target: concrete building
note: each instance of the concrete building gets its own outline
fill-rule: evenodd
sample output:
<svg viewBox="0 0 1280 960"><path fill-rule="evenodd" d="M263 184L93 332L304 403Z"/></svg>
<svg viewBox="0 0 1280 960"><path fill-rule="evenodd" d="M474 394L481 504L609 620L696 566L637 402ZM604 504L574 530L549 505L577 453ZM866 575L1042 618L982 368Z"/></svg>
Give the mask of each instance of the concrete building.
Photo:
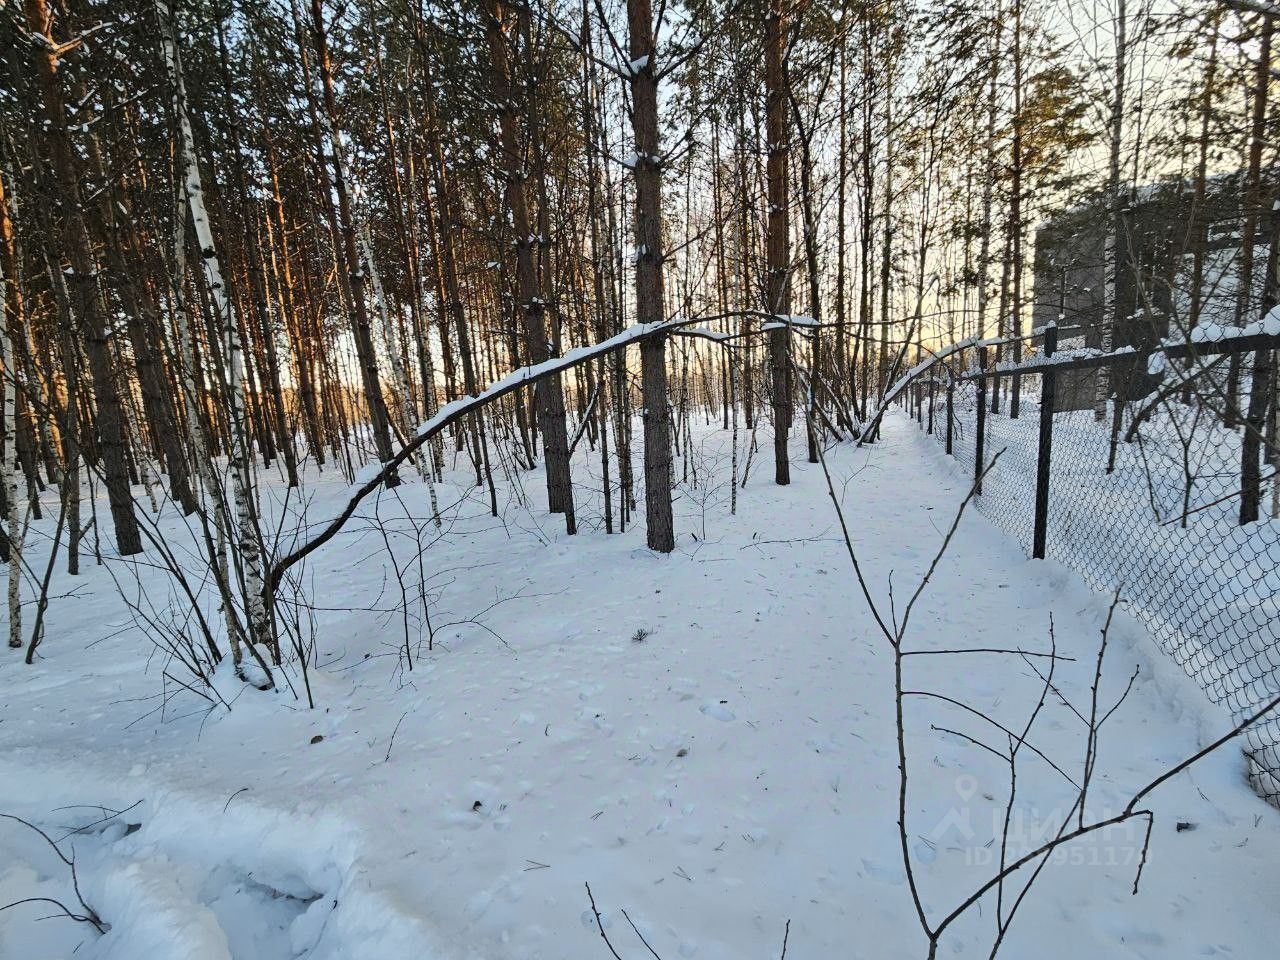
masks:
<svg viewBox="0 0 1280 960"><path fill-rule="evenodd" d="M1248 303L1241 295L1242 174L1234 173L1211 180L1200 215L1195 217L1191 184L1173 180L1143 187L1125 209L1125 232L1116 240L1120 264L1117 280L1118 319L1113 332L1113 346L1149 347L1170 336L1182 336L1190 325L1192 262L1198 244L1203 244L1202 302L1197 324L1236 325L1254 319L1271 230L1268 215L1259 224L1254 255L1255 279ZM1036 328L1054 319L1058 323L1060 349L1101 346L1104 311L1104 264L1106 203L1101 199L1060 213L1036 229L1032 317ZM1093 407L1097 371L1077 371L1059 377L1056 407L1060 411ZM1120 372L1124 373L1113 386L1129 400L1147 395L1156 383L1144 368ZM1268 172L1264 197L1274 198L1280 179L1274 169Z"/></svg>

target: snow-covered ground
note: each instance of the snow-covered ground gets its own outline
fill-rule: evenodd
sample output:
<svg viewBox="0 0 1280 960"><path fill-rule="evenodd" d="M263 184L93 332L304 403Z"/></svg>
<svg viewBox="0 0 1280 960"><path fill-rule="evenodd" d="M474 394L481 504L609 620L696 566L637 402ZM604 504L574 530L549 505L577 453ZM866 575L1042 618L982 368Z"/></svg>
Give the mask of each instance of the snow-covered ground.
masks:
<svg viewBox="0 0 1280 960"><path fill-rule="evenodd" d="M416 650L412 672L395 653L405 634L381 533L356 522L310 562L320 666L312 675L318 708L218 678L234 705L229 713L181 692L157 711L162 661L129 619L110 575L90 564L78 584L60 576L51 609L44 658L31 668L0 656L0 809L38 822L56 839L117 809L128 811L72 837L81 891L111 929L104 937L39 902L0 912L0 957L344 960L582 960L609 957L586 898L589 882L610 938L626 960L650 955L622 911L663 960L778 958L789 919L789 958L923 958L924 948L899 858L891 659L854 584L821 472L798 455L790 488L772 487L758 458L735 518L728 515L722 432L703 434L702 485L678 501L678 552L663 558L644 549L643 533L558 535L556 519L509 502L503 523L488 517L484 495L446 484L449 535L426 553L436 644ZM1239 749L1225 748L1151 797L1157 821L1139 896L1129 895L1142 839L1136 825L1061 851L1020 910L1002 956L1047 959L1271 956L1280 931L1280 815L1249 790ZM1106 602L1059 564L1027 561L1016 543L971 512L914 615L908 643L922 649L1006 645L1046 651L1051 613L1059 652L1078 658L1059 667L1059 690L1085 711ZM908 704L909 841L930 916L941 917L992 873L1008 784L1003 763L945 728L1005 747L984 722L950 704L917 700ZM891 573L899 608L930 559L966 487L914 425L894 413L875 448L835 447L828 456L861 558L882 593ZM1228 726L1132 620L1113 627L1102 699L1114 699L1140 665L1134 691L1105 729L1089 809L1116 812L1135 790ZM946 693L1020 730L1041 683L1022 659L977 654L909 658L908 686ZM47 895L75 907L67 869L22 826L0 820L0 902ZM1047 761L1031 755L1019 766L1015 844L1035 846L1076 795ZM1050 701L1031 739L1066 774L1079 778L1085 727L1067 706ZM987 901L946 938L940 956L986 957L995 923ZM326 515L347 488L330 474L313 483L316 515ZM415 482L402 489L403 502L425 516L425 493ZM401 501L382 499L390 528L405 529ZM158 573L142 575L158 605L167 602ZM540 477L525 477L526 492L540 500ZM582 518L598 511L582 490Z"/></svg>
<svg viewBox="0 0 1280 960"><path fill-rule="evenodd" d="M1280 519L1271 517L1271 484L1264 485L1261 521L1239 525L1241 438L1204 406L1173 403L1159 407L1142 425L1141 442L1116 444L1114 472L1107 473L1111 420L1098 424L1089 410L1056 413L1054 420L1046 555L1076 571L1091 586L1106 593L1120 589L1127 608L1139 619L1165 653L1195 679L1207 696L1242 720L1280 695ZM1024 394L1024 414L1014 421L1005 412L987 417L986 456L1000 455L985 477L979 510L1020 543L1026 555L1032 550L1039 421L1038 388ZM1255 761L1251 772L1261 793L1280 798L1280 716L1272 715L1242 737ZM955 458L945 461L956 476L974 476L976 395L968 384L956 397L953 435ZM945 446L945 405L939 398L935 412L934 444L940 451ZM1140 402L1125 409L1124 435Z"/></svg>

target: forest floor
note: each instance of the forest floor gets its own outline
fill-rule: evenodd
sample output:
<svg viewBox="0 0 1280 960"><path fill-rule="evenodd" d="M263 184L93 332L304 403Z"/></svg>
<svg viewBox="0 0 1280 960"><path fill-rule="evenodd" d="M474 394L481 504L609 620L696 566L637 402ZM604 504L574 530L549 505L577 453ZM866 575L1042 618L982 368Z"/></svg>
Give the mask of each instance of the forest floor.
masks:
<svg viewBox="0 0 1280 960"><path fill-rule="evenodd" d="M46 642L34 668L0 656L0 809L43 825L55 838L119 809L128 811L72 836L81 891L111 929L104 937L36 902L0 912L0 958L315 960L585 960L608 957L584 885L589 883L610 939L625 960L651 956L626 917L663 960L777 960L789 920L788 958L924 958L925 950L900 860L892 660L857 588L820 468L804 462L800 435L789 488L774 487L758 455L735 517L728 514L726 433L695 433L701 484L677 501L678 552L665 558L645 550L642 527L612 537L589 527L600 506L582 491L583 532L572 538L505 487L503 522L489 517L484 493L446 482L447 534L426 553L436 639L430 652L412 625L413 670L398 652L406 634L381 532L361 521L315 555L308 569L320 666L311 673L317 708L286 694L261 694L220 673L229 713L183 692L160 705L162 658L130 618L108 564L56 582ZM1059 852L1019 910L1001 956L1044 959L1272 956L1280 931L1280 815L1249 791L1239 750L1231 745L1154 793L1155 829L1139 895L1131 895L1143 828L1119 829ZM1025 560L1016 544L971 510L913 614L907 643L919 649L989 646L1047 650L1051 614L1061 663L1055 683L1075 709L1086 713L1107 602L1060 565ZM908 702L909 844L929 916L940 918L994 872L1008 789L1007 765L944 727L1007 748L984 722L945 702ZM968 485L913 425L895 416L874 448L834 447L827 456L857 550L880 600L891 576L899 612L933 555ZM1229 726L1131 620L1117 613L1100 698L1110 704L1140 667L1131 695L1105 728L1088 807L1098 816L1121 809L1131 793ZM978 655L910 657L908 684L961 699L1020 731L1043 686L1024 659ZM67 869L21 824L0 820L0 902L47 896L75 906ZM1013 849L1032 848L1055 831L1076 793L1047 762L1031 754L1019 764ZM1077 780L1085 749L1082 720L1051 697L1031 736L1045 755ZM987 958L995 924L992 898L951 929L939 956ZM406 529L403 502L422 515L425 492L415 481L380 504L388 529ZM340 502L347 485L332 472L312 481L316 516ZM141 588L162 604L162 572L140 570ZM541 502L541 475L527 475L526 493ZM163 522L177 543L186 532L172 517Z"/></svg>

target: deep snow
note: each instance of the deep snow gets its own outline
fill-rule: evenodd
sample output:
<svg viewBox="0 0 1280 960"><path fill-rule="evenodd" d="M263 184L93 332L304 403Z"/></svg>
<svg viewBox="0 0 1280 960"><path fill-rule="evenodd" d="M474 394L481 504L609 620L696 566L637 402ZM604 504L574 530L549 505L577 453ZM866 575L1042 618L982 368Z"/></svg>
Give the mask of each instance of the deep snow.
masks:
<svg viewBox="0 0 1280 960"><path fill-rule="evenodd" d="M557 535L557 519L509 501L505 524L488 517L483 494L445 484L448 536L429 550L437 625L480 618L442 629L406 672L394 653L402 634L380 534L357 522L311 560L321 668L313 674L318 709L218 678L235 707L206 715L201 701L182 693L156 714L160 658L127 619L110 577L90 563L79 585L60 576L49 620L43 659L32 669L0 656L0 809L37 821L59 836L104 814L67 805L139 806L73 840L84 896L112 927L104 938L38 904L0 912L0 957L140 958L541 960L607 957L583 888L589 881L613 942L627 959L649 955L622 915L623 908L664 960L777 958L790 919L788 958L922 958L923 951L898 852L891 660L857 591L819 468L797 461L790 488L772 487L758 457L735 518L728 515L723 432L703 433L702 486L678 500L678 553L664 559L643 548L643 533ZM1129 895L1141 839L1137 826L1064 850L1023 906L1002 955L1015 958L1269 957L1280 932L1280 816L1249 791L1239 751L1230 747L1163 787L1151 800L1158 819L1140 895ZM1085 708L1106 601L1057 564L1032 561L976 511L969 513L914 616L909 642L921 648L1013 645L1045 651L1052 613L1059 652L1079 658L1059 668L1060 690ZM950 706L919 701L909 705L910 843L931 914L942 915L992 872L992 825L1003 813L1008 773L994 757L931 724L997 742L983 723ZM899 605L926 566L965 488L915 426L894 413L875 448L835 447L828 455L861 558L882 594L891 572ZM1106 694L1114 698L1140 665L1134 692L1105 729L1090 810L1117 810L1133 791L1228 725L1134 623L1120 616L1107 657ZM948 693L1020 728L1041 687L1027 664L1006 656L911 657L908 685ZM18 825L0 821L0 900L70 894L65 868ZM1031 844L1074 796L1049 764L1031 756L1019 767L1020 838ZM1083 757L1082 724L1065 705L1049 703L1033 742L1073 777ZM942 956L986 957L994 923L987 902L944 941ZM317 515L328 515L347 486L330 473L312 485ZM401 496L424 516L425 490L408 483ZM540 501L541 477L524 477L525 492ZM383 516L404 515L400 502L382 497ZM580 519L599 511L582 489Z"/></svg>

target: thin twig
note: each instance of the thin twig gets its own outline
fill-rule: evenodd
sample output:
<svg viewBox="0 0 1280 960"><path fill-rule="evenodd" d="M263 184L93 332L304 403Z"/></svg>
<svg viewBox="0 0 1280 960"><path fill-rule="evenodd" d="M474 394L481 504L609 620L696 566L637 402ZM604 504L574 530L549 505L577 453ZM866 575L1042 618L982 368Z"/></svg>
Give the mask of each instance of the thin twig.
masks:
<svg viewBox="0 0 1280 960"><path fill-rule="evenodd" d="M47 897L30 897L0 905L0 912L26 904L33 903L47 903L58 907L66 917L75 921L89 923L95 927L100 934L105 934L106 929L95 916L80 915L72 912L61 902L55 899Z"/></svg>
<svg viewBox="0 0 1280 960"><path fill-rule="evenodd" d="M967 654L986 653L1019 655L1023 657L1030 657L1047 658L1055 661L1068 662L1075 662L1076 658L1050 653L1028 651L1018 648L959 648L955 649L902 651L904 656Z"/></svg>
<svg viewBox="0 0 1280 960"><path fill-rule="evenodd" d="M633 930L652 956L657 960L661 960L661 958L639 930L631 919L625 908L621 910L624 917Z"/></svg>
<svg viewBox="0 0 1280 960"><path fill-rule="evenodd" d="M622 959L610 941L604 929L601 917L596 905L589 883L585 883L592 911L594 915L599 933L613 956L617 960L622 960Z"/></svg>
<svg viewBox="0 0 1280 960"><path fill-rule="evenodd" d="M396 735L403 721L411 711L406 710L399 719L392 732L384 758L384 763L389 761L393 747Z"/></svg>
<svg viewBox="0 0 1280 960"><path fill-rule="evenodd" d="M232 800L241 793L249 790L249 787L245 786L232 793L228 798L224 806L223 813L226 813Z"/></svg>

